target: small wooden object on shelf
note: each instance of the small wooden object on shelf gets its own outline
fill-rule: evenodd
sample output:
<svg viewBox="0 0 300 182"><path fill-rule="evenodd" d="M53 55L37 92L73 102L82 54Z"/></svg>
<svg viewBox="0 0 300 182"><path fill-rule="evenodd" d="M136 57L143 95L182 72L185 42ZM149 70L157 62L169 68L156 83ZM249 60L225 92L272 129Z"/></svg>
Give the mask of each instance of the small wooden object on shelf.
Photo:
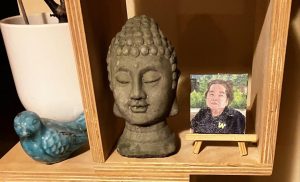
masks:
<svg viewBox="0 0 300 182"><path fill-rule="evenodd" d="M238 145L240 153L241 156L245 156L248 154L246 146L246 142L256 143L258 140L257 135L255 134L200 134L190 133L185 135L185 139L195 141L194 144L194 148L193 153L198 154L199 154L201 146L201 144L205 141L221 141L225 142L229 141L233 141L238 143Z"/></svg>

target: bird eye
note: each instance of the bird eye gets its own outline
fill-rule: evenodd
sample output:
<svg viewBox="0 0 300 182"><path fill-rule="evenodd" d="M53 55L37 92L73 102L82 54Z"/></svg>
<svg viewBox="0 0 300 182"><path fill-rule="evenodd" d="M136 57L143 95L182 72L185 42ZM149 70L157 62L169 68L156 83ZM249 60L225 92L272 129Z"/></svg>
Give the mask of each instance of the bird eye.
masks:
<svg viewBox="0 0 300 182"><path fill-rule="evenodd" d="M34 119L32 122L32 124L37 124L38 123L37 119Z"/></svg>

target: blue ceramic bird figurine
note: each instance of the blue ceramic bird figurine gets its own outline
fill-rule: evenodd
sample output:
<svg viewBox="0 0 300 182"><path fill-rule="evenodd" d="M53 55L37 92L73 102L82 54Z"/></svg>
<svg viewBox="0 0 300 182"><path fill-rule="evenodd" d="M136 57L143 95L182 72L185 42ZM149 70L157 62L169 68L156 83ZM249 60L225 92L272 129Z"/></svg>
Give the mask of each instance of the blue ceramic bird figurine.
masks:
<svg viewBox="0 0 300 182"><path fill-rule="evenodd" d="M87 143L87 133L85 121L84 114L81 114L75 121L63 122L58 122L53 120L40 118L36 113L28 111L23 111L16 116L14 120L14 127L16 132L20 138L20 142L24 150L29 156L35 160L43 163L50 164L56 163L64 160L68 158L72 153L83 145Z"/></svg>

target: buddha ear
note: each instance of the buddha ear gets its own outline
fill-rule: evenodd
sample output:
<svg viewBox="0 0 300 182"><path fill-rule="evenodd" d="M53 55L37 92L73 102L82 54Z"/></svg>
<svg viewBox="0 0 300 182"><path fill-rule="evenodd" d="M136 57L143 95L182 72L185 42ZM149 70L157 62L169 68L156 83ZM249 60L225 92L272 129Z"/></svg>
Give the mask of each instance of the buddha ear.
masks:
<svg viewBox="0 0 300 182"><path fill-rule="evenodd" d="M173 102L171 110L169 116L173 116L177 114L178 112L178 106L176 98L175 98Z"/></svg>
<svg viewBox="0 0 300 182"><path fill-rule="evenodd" d="M117 117L122 117L121 113L118 107L114 101L113 111L114 113Z"/></svg>

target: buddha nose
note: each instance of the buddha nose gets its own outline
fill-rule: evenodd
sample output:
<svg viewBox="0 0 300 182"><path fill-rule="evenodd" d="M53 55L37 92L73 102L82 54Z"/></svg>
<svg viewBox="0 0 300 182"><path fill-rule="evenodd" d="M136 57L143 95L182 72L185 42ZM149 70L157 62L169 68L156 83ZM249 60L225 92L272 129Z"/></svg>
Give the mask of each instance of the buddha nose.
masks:
<svg viewBox="0 0 300 182"><path fill-rule="evenodd" d="M142 87L142 83L138 80L134 80L133 83L130 95L130 98L136 100L144 99L146 98L146 94L143 89Z"/></svg>

